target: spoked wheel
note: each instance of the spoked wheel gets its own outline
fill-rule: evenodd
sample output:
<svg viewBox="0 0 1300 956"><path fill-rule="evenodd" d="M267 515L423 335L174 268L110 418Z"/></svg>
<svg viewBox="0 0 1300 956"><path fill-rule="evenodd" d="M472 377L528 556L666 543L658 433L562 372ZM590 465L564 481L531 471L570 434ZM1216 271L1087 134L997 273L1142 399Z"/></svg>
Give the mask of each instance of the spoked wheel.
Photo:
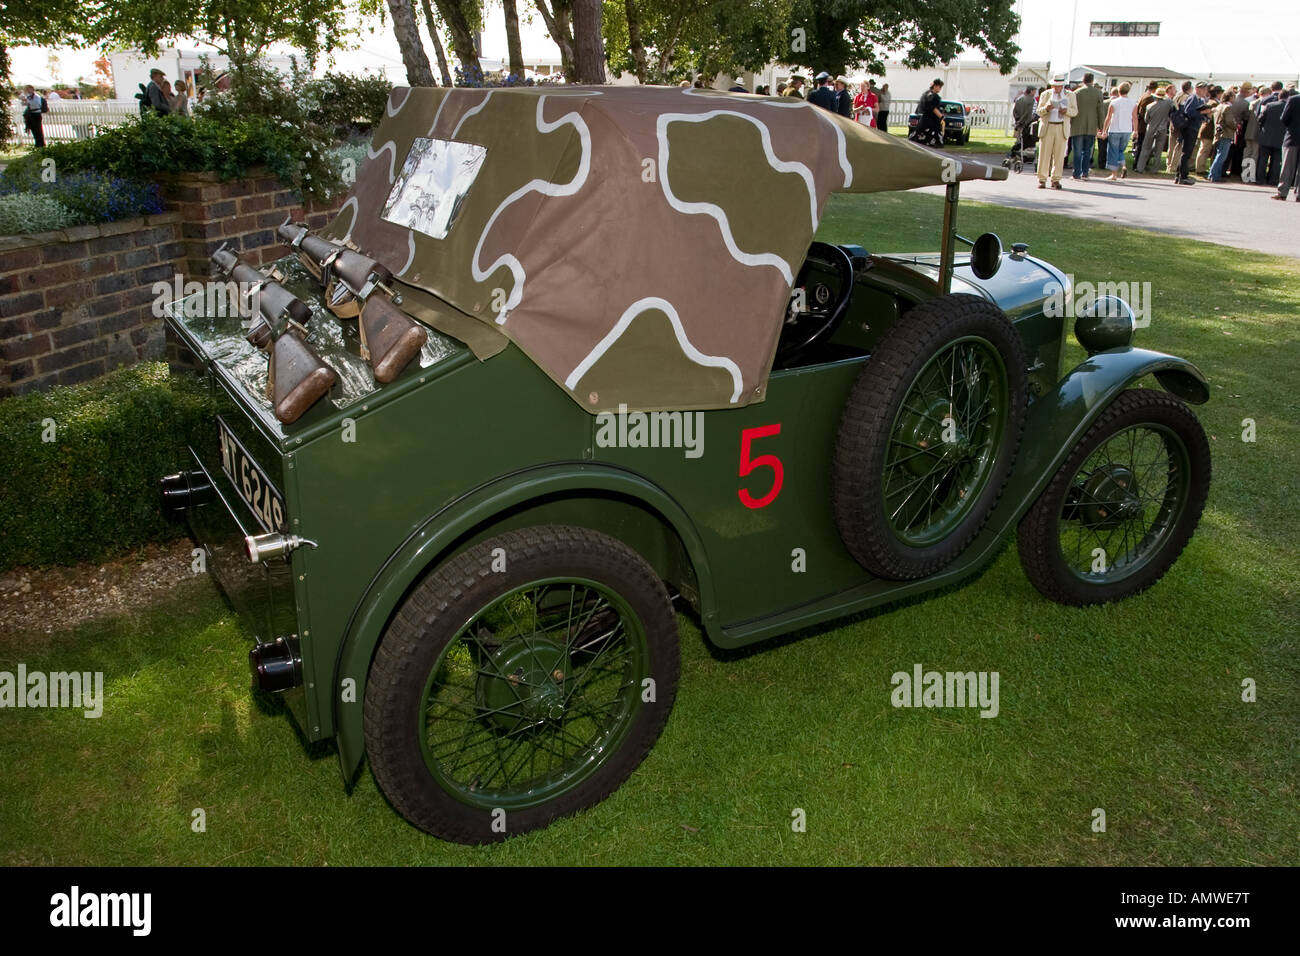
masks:
<svg viewBox="0 0 1300 956"><path fill-rule="evenodd" d="M1122 599L1153 585L1173 564L1193 534L1207 498L1211 469L1209 444L1195 415L1177 398L1154 390L1134 389L1121 393L1091 427L1020 524L1018 540L1020 557L1028 577L1043 595L1066 605L1098 604Z"/></svg>
<svg viewBox="0 0 1300 956"><path fill-rule="evenodd" d="M644 758L665 724L675 696L678 668L675 618L662 583L639 556L614 539L583 529L551 526L504 534L465 552L427 578L402 607L379 648L366 689L365 718L368 749L376 778L394 806L415 825L444 838L467 843L488 842L544 826L553 819L594 804L616 789Z"/></svg>
<svg viewBox="0 0 1300 956"><path fill-rule="evenodd" d="M922 368L904 397L894 422L885 456L882 493L894 536L910 547L922 548L947 538L969 514L991 472L998 443L1009 413L1007 378L1001 356L988 341L977 337L964 337L946 345Z"/></svg>
<svg viewBox="0 0 1300 956"><path fill-rule="evenodd" d="M1026 362L1018 334L996 306L974 296L953 294L916 306L885 338L862 371L847 404L836 448L834 478L836 519L847 548L872 574L897 579L923 577L947 565L969 544L988 517L1009 474L1019 444L1026 400Z"/></svg>

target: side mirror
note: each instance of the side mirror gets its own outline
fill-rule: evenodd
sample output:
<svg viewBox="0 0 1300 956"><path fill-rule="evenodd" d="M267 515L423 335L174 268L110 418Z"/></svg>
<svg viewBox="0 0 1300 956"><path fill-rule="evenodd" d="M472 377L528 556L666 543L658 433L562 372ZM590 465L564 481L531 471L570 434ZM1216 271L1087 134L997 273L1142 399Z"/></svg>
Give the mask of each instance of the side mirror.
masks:
<svg viewBox="0 0 1300 956"><path fill-rule="evenodd" d="M1002 247L999 239L994 233L984 233L976 239L973 245L970 262L972 271L976 277L986 280L992 278L1000 268L1002 253Z"/></svg>

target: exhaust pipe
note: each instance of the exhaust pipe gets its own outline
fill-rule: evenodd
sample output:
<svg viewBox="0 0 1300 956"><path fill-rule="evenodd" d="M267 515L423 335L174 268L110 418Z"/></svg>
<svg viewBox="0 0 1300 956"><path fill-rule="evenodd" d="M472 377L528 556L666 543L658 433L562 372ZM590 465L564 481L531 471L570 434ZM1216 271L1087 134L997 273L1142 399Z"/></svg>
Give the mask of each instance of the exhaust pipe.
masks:
<svg viewBox="0 0 1300 956"><path fill-rule="evenodd" d="M296 637L278 639L269 643L259 643L249 651L249 661L255 687L268 692L281 692L303 684L301 655L299 651L299 643Z"/></svg>
<svg viewBox="0 0 1300 956"><path fill-rule="evenodd" d="M160 479L160 503L163 514L170 518L182 517L188 507L205 504L213 500L215 493L212 485L206 474L202 470L177 473Z"/></svg>

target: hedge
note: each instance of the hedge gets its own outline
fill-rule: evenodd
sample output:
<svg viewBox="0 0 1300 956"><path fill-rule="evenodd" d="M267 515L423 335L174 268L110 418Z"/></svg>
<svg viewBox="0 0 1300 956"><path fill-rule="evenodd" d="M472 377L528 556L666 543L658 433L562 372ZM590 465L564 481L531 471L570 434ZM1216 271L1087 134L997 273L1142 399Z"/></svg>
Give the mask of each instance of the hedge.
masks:
<svg viewBox="0 0 1300 956"><path fill-rule="evenodd" d="M94 382L4 399L0 404L0 457L5 473L0 489L0 571L20 565L50 565L103 559L147 542L177 538L184 527L163 517L159 510L158 479L178 468L185 443L196 440L212 427L210 399L195 385L170 382L166 364L154 362L118 370Z"/></svg>
<svg viewBox="0 0 1300 956"><path fill-rule="evenodd" d="M283 183L312 199L327 198L343 188L337 167L326 153L329 144L317 134L319 130L261 116L236 116L215 97L211 108L194 117L145 115L82 140L49 144L10 162L0 177L0 181L20 189L40 175L43 160L52 159L58 177L77 172L97 172L125 179L147 179L161 173L212 171L225 180L242 179L253 166L266 166Z"/></svg>

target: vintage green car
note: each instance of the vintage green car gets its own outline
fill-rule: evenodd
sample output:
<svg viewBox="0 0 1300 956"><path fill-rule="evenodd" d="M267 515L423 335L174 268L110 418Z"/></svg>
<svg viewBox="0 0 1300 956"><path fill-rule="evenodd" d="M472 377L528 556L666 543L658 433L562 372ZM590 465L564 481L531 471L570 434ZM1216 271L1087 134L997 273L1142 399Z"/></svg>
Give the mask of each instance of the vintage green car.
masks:
<svg viewBox="0 0 1300 956"><path fill-rule="evenodd" d="M1007 172L918 147L793 100L694 90L565 87L502 90L395 89L346 205L318 237L287 223L288 249L271 277L222 260L261 299L255 326L208 294L171 304L167 320L174 374L203 376L219 409L210 433L163 482L163 507L186 517L218 581L258 641L249 656L260 688L282 693L309 741L333 738L347 783L366 760L393 807L416 826L448 840L477 844L524 832L598 802L627 779L665 728L677 692L679 611L695 616L714 645L731 649L973 579L1015 531L1026 575L1047 598L1074 606L1118 600L1156 583L1188 543L1207 499L1209 443L1187 404L1208 400L1205 378L1186 360L1133 347L1134 312L1122 301L1075 304L1065 274L987 234L956 255L957 182ZM830 193L948 186L939 253L892 256L813 240ZM1090 357L1062 369L1068 324Z"/></svg>

